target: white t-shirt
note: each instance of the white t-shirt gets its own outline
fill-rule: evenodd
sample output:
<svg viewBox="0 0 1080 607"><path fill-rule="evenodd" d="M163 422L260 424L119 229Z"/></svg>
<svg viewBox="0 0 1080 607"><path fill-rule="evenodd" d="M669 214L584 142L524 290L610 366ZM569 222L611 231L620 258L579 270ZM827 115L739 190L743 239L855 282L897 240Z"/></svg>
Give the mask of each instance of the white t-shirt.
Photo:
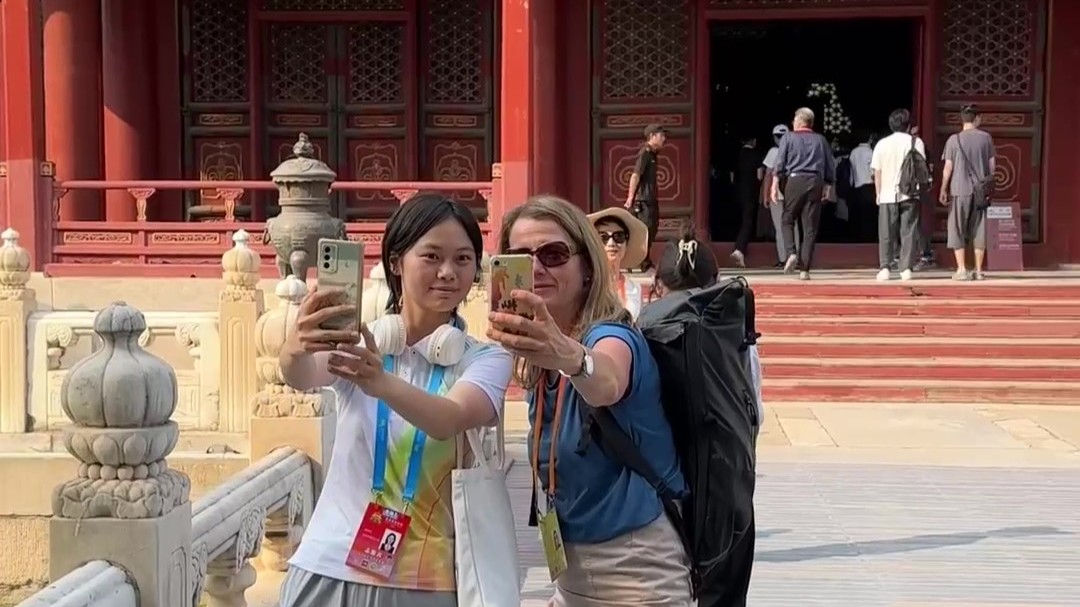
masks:
<svg viewBox="0 0 1080 607"><path fill-rule="evenodd" d="M851 185L856 188L872 184L873 182L872 163L873 148L867 143L861 143L852 150L849 156L849 160L851 167Z"/></svg>
<svg viewBox="0 0 1080 607"><path fill-rule="evenodd" d="M631 313L632 317L636 319L640 313L643 303L643 296L641 286L633 279L624 275L622 279L623 286L620 294L622 302L627 311Z"/></svg>
<svg viewBox="0 0 1080 607"><path fill-rule="evenodd" d="M774 146L769 149L762 163L767 171L774 171L779 153L779 146ZM778 193L778 200L783 200L783 193L782 189ZM765 195L769 195L767 191Z"/></svg>
<svg viewBox="0 0 1080 607"><path fill-rule="evenodd" d="M906 133L894 133L878 142L873 151L871 166L873 170L881 172L880 194L877 201L878 204L896 203L911 198L898 193L900 175L903 162L907 154L911 148L912 136ZM925 158L925 147L921 139L915 137L915 148Z"/></svg>
<svg viewBox="0 0 1080 607"><path fill-rule="evenodd" d="M397 553L397 560L392 576L385 580L346 565L347 556L366 509L372 498L372 488L377 402L350 382L339 379L330 386L336 397L338 419L333 452L325 482L310 523L290 564L306 571L339 580L368 585L430 591L451 591L455 590L454 537L450 475L456 464L456 439L437 441L429 436L426 440L416 494L408 513L412 518L407 534ZM460 363L446 369L440 393L444 395L455 382L468 382L479 388L488 396L496 413L501 416L506 391L512 372L511 355L499 347L469 338L465 354ZM391 409L384 494L385 504L400 511L415 428ZM426 348L426 337L397 358L397 376L426 391L433 367L421 354Z"/></svg>

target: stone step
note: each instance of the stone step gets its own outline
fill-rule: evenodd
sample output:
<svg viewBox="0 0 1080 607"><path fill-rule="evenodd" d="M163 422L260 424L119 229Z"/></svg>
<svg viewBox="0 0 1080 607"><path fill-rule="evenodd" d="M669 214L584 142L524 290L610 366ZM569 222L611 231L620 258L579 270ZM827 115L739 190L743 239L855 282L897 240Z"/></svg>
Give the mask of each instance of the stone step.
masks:
<svg viewBox="0 0 1080 607"><path fill-rule="evenodd" d="M1013 282L991 281L957 284L946 281L919 281L912 283L889 282L884 284L875 282L870 277L870 281L844 284L813 282L809 283L795 282L765 282L750 280L750 284L757 296L766 299L819 297L950 299L977 299L990 298L994 299L1025 300L1035 297L1041 299L1070 299L1080 300L1080 283L1074 281L1064 284L1052 281L1026 282Z"/></svg>
<svg viewBox="0 0 1080 607"><path fill-rule="evenodd" d="M981 381L1067 382L1080 382L1080 359L1036 359L1000 357L991 359L983 358L924 357L910 358L874 358L854 357L850 358L790 357L777 356L764 359L764 379L786 379L885 380L915 378L919 380Z"/></svg>
<svg viewBox="0 0 1080 607"><path fill-rule="evenodd" d="M767 407L769 402L839 402L973 404L1007 404L1080 405L1080 382L999 381L977 380L964 381L935 379L914 381L910 378L878 379L854 379L787 378L783 379L765 379L763 397Z"/></svg>
<svg viewBox="0 0 1080 607"><path fill-rule="evenodd" d="M1059 359L1080 359L1080 339L1038 338L1027 339L1017 338L953 338L878 336L863 337L855 336L830 337L770 335L766 334L761 339L759 349L765 363L776 357L833 358L892 358L919 359L930 358Z"/></svg>
<svg viewBox="0 0 1080 607"><path fill-rule="evenodd" d="M992 319L1001 318L1025 318L1075 320L1080 319L1080 301L1045 299L1011 300L993 299L931 299L812 297L800 299L777 299L763 298L757 301L756 306L759 318L782 317L897 317L974 318Z"/></svg>
<svg viewBox="0 0 1080 607"><path fill-rule="evenodd" d="M1080 338L1080 319L1069 320L1019 318L996 318L992 320L978 318L954 318L866 316L852 318L848 316L817 317L813 316L792 317L763 315L757 319L757 330L767 336L812 336L827 337L858 336L871 338L881 336L936 337L963 337Z"/></svg>

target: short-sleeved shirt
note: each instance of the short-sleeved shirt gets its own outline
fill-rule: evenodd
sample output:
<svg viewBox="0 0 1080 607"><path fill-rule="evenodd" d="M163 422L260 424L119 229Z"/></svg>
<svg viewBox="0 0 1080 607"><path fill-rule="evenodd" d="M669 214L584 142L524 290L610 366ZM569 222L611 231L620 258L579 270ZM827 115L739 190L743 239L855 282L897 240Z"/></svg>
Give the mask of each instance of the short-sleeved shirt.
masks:
<svg viewBox="0 0 1080 607"><path fill-rule="evenodd" d="M914 138L915 150L925 158L926 153L924 144L921 139L906 133L899 132L891 135L878 142L873 151L870 165L872 169L881 173L880 194L876 203L881 204L897 203L911 198L899 193L899 184L903 163L912 147L912 143Z"/></svg>
<svg viewBox="0 0 1080 607"><path fill-rule="evenodd" d="M735 183L737 190L741 196L753 196L757 194L760 184L757 175L759 169L762 165L761 158L758 153L754 148L744 146L739 149L736 160Z"/></svg>
<svg viewBox="0 0 1080 607"><path fill-rule="evenodd" d="M951 161L953 166L949 192L950 196L969 196L973 194L973 180L971 173L975 174L975 179L981 180L990 174L990 164L996 153L992 137L989 133L976 128L962 131L953 135L948 139L944 149L942 159L946 161ZM964 155L974 164L970 173ZM960 151L963 146L963 155Z"/></svg>
<svg viewBox="0 0 1080 607"><path fill-rule="evenodd" d="M554 501L563 537L566 542L591 544L607 541L643 527L656 520L664 512L657 491L644 479L604 453L595 442L590 442L582 455L577 453L582 430L582 415L591 406L583 401L569 381L564 381L566 394L561 415L556 452L556 488ZM656 471L674 491L686 493L686 484L679 466L670 425L665 416L661 402L659 370L640 331L631 326L615 323L599 323L588 331L583 342L588 348L605 338L621 339L629 346L633 360L628 394L611 408L615 418ZM538 460L540 485L546 490L548 482L548 465L559 374L548 373ZM530 419L535 419L536 403L531 393L528 398ZM528 440L531 462L535 428L532 428Z"/></svg>
<svg viewBox="0 0 1080 607"><path fill-rule="evenodd" d="M330 386L336 397L337 421L334 449L324 486L300 545L289 564L306 571L339 580L366 585L429 591L453 591L456 585L454 563L455 550L450 475L457 462L456 440L426 439L417 489L409 513L412 519L405 538L398 549L396 565L389 579L383 579L346 565L346 559L366 509L372 498L377 402L353 383L340 379ZM447 368L438 392L444 396L456 382L467 382L479 388L489 398L496 413L500 416L512 370L512 359L506 350L468 338L465 355L458 364ZM412 445L418 429L391 410L385 484L383 494L386 505L400 510ZM408 348L396 361L397 375L412 385L427 390L434 366L420 354L427 350L428 337Z"/></svg>
<svg viewBox="0 0 1080 607"><path fill-rule="evenodd" d="M633 201L654 202L658 200L657 170L657 152L647 145L643 145L639 152L635 166L634 171L639 177L637 189L633 196Z"/></svg>
<svg viewBox="0 0 1080 607"><path fill-rule="evenodd" d="M773 146L768 150L762 163L763 166L769 171L775 171L777 157L778 157L779 150L778 146Z"/></svg>

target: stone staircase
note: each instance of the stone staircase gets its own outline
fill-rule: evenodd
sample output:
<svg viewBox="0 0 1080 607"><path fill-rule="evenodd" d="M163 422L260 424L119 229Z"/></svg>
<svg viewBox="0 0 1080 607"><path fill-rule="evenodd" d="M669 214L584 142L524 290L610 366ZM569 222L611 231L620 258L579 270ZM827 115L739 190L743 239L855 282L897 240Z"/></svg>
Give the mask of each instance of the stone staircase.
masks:
<svg viewBox="0 0 1080 607"><path fill-rule="evenodd" d="M1080 280L1064 273L1052 279L1006 279L972 283L954 283L944 280L879 283L869 280L816 280L807 284L773 277L750 278L757 297L758 323L765 376L764 397L767 403L826 402L968 403L1080 405Z"/></svg>

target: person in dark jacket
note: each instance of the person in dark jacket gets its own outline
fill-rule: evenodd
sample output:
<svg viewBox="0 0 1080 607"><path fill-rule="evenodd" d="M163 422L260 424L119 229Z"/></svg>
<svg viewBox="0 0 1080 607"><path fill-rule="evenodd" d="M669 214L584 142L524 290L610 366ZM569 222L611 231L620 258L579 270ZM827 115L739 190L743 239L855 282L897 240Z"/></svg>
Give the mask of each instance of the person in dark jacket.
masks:
<svg viewBox="0 0 1080 607"><path fill-rule="evenodd" d="M821 135L813 131L814 113L808 108L801 108L796 111L793 123L794 130L781 139L771 184L770 199L774 205L780 200L780 188L783 181L783 216L782 227L788 255L784 267L785 273L791 273L798 269L802 280L809 280L818 232L823 201L829 199L836 180L835 160L829 142ZM797 217L801 217L803 232L800 250L796 250L794 243L794 230Z"/></svg>

